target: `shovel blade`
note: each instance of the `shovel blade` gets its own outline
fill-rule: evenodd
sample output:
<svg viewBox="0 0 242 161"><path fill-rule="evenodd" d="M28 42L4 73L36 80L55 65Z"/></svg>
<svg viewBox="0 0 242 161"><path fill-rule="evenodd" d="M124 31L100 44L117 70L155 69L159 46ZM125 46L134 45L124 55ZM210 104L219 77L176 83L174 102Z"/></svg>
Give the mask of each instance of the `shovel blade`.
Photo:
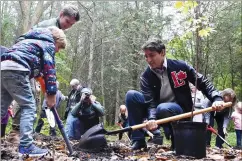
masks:
<svg viewBox="0 0 242 161"><path fill-rule="evenodd" d="M85 132L82 136L77 146L77 148L79 148L83 150L90 151L100 151L103 147L107 146L107 142L105 136L105 135L107 132L104 128L102 124L97 124Z"/></svg>

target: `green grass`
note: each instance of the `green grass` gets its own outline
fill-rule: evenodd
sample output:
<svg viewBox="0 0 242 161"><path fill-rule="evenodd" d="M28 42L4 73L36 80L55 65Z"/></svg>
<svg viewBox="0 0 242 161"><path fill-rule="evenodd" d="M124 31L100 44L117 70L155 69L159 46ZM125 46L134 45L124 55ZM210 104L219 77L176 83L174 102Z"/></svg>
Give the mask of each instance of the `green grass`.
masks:
<svg viewBox="0 0 242 161"><path fill-rule="evenodd" d="M44 120L44 126L42 128L40 133L41 133L48 136L49 134L49 126L48 122L46 118L42 119ZM10 118L6 129L6 134L9 134L12 129L12 125L11 127L12 123L12 118ZM57 124L56 123L56 128L57 136L61 136L61 134L58 128ZM35 122L34 127L35 128L37 124L38 118ZM64 120L63 125L65 125L65 121Z"/></svg>
<svg viewBox="0 0 242 161"><path fill-rule="evenodd" d="M236 146L236 136L235 132L229 132L225 139L231 146ZM118 140L118 135L113 135L111 136L106 136L107 140L110 141L114 141ZM216 135L214 134L212 134L211 145L211 147L215 147L216 137ZM164 137L163 144L166 145L171 145L171 141L166 139L165 137ZM113 127L109 127L104 129L109 130L111 129L114 130L118 128ZM223 146L225 148L229 147L224 143ZM123 135L123 139L127 140L126 136ZM164 136L164 134L162 130L162 135ZM148 140L148 137L145 138Z"/></svg>
<svg viewBox="0 0 242 161"><path fill-rule="evenodd" d="M225 139L231 146L236 146L236 136L235 132L229 132ZM217 135L213 134L212 135L211 144L210 142L211 147L215 147L216 137L216 136ZM165 145L170 145L170 143L171 145L170 140L167 140L164 136L164 140L163 140ZM229 147L224 143L223 146L225 148Z"/></svg>

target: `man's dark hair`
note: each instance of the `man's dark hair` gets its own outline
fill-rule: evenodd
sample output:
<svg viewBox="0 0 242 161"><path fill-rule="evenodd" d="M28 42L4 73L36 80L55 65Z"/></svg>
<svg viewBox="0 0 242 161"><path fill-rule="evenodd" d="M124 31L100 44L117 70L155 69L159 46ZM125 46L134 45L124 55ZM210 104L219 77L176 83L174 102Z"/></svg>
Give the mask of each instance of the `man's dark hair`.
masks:
<svg viewBox="0 0 242 161"><path fill-rule="evenodd" d="M61 11L61 13L62 11L64 16L74 17L76 21L79 21L80 17L79 11L77 7L73 5L69 5L65 6Z"/></svg>
<svg viewBox="0 0 242 161"><path fill-rule="evenodd" d="M153 38L149 40L142 45L142 49L143 51L146 50L155 51L159 53L161 53L162 50L165 49L165 46L160 39L156 38Z"/></svg>

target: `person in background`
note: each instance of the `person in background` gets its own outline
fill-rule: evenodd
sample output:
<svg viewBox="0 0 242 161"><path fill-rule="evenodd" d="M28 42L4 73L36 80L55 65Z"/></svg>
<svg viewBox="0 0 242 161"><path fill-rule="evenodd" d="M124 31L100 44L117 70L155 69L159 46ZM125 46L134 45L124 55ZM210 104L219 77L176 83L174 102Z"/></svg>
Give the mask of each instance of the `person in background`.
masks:
<svg viewBox="0 0 242 161"><path fill-rule="evenodd" d="M238 102L235 106L235 111L232 113L231 118L233 121L236 134L236 143L237 143L235 148L237 149L241 149L242 151L242 143L241 145L242 139L242 102Z"/></svg>
<svg viewBox="0 0 242 161"><path fill-rule="evenodd" d="M204 97L201 91L197 90L197 89L193 84L189 83L190 89L191 87L191 92L192 100L194 104L194 109L197 110L202 109L203 107L203 102L205 98ZM193 116L193 121L198 122L204 122L204 120L205 116L202 114L197 115Z"/></svg>
<svg viewBox="0 0 242 161"><path fill-rule="evenodd" d="M226 108L224 110L220 111L215 111L208 113L205 114L206 118L206 122L209 126L214 127L214 120L216 121L218 130L218 134L224 138L227 133L227 128L232 112L232 108ZM220 92L222 96L224 102L232 102L232 107L236 104L237 101L236 94L231 88L227 88ZM217 136L215 146L218 148L223 148L222 144L225 142ZM207 146L210 147L211 137L212 133L208 129L207 134ZM203 103L204 108L210 107L213 104L207 99L205 99Z"/></svg>
<svg viewBox="0 0 242 161"><path fill-rule="evenodd" d="M83 88L81 91L81 98L80 100L71 111L72 116L79 119L80 121L80 127L79 136L80 136L86 132L89 129L95 125L99 124L99 117L102 117L104 114L104 108L100 103L96 101L96 97L93 95L92 94L92 90L89 88ZM69 135L69 137L74 137ZM79 138L74 138L77 139L81 139Z"/></svg>
<svg viewBox="0 0 242 161"><path fill-rule="evenodd" d="M41 113L36 127L35 130L36 133L40 133L41 130L44 124L43 118L46 118L46 114L45 109L47 109L48 108L46 103L46 99L44 99L43 102ZM56 99L56 103L54 107L54 108L58 109L60 106L62 101L66 100L67 98L67 96L64 96L60 90L59 89L59 83L58 81L56 82L57 88ZM50 125L49 131L49 135L52 136L56 136L56 132L55 127L51 127Z"/></svg>
<svg viewBox="0 0 242 161"><path fill-rule="evenodd" d="M67 136L71 139L79 139L81 136L79 131L81 130L80 127L80 120L72 115L70 111L76 106L79 101L80 103L81 95L82 94L80 94L83 87L81 85L78 79L72 79L70 83L70 85L72 89L69 94L68 97L67 104L65 112L65 116L64 116L66 120L65 129Z"/></svg>
<svg viewBox="0 0 242 161"><path fill-rule="evenodd" d="M21 109L20 126L20 133L19 156L26 154L31 157L38 156L42 156L48 153L48 149L42 149L34 145L32 136L33 130L34 115L36 114L36 104L30 83L30 78L37 78L41 77L45 80L46 98L46 102L48 107L53 107L56 102L56 90L57 92L56 83L55 55L60 49L64 49L66 46L66 37L63 31L56 27L51 27L47 28L40 28L31 30L24 35L25 39L13 45L12 47L1 54L1 119L7 114L8 107L14 99L19 105Z"/></svg>
<svg viewBox="0 0 242 161"><path fill-rule="evenodd" d="M189 83L190 89L191 87L191 93L192 99L194 102L194 98L195 100L195 101L194 107L198 109L199 109L203 108L203 104L202 103L204 99L204 97L201 91L197 90L197 89L193 84ZM195 96L196 98L196 100L195 98Z"/></svg>
<svg viewBox="0 0 242 161"><path fill-rule="evenodd" d="M13 113L12 108L13 108L14 100L9 107L8 110L7 114L2 118L1 119L1 137L5 137L6 129L8 123L9 117L13 117Z"/></svg>
<svg viewBox="0 0 242 161"><path fill-rule="evenodd" d="M60 12L58 17L47 20L40 22L32 28L44 28L52 26L55 26L59 28L60 29L65 30L71 27L77 22L80 20L80 14L77 6L73 5L65 5Z"/></svg>
<svg viewBox="0 0 242 161"><path fill-rule="evenodd" d="M119 111L118 120L118 124L120 124L122 128L128 127L129 126L128 119L128 112L125 105L121 105ZM119 133L119 140L120 140L122 139L123 133ZM128 137L131 138L131 132L128 132Z"/></svg>

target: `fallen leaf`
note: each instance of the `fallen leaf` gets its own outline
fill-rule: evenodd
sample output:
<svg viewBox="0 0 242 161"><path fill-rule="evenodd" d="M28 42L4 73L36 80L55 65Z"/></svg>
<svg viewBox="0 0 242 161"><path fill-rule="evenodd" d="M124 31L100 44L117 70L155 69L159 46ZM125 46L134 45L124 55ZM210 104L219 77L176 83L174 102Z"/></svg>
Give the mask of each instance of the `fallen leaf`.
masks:
<svg viewBox="0 0 242 161"><path fill-rule="evenodd" d="M148 161L148 158L147 157L143 157L139 159L137 160L139 161Z"/></svg>
<svg viewBox="0 0 242 161"><path fill-rule="evenodd" d="M87 154L87 158L90 158L91 157L90 154Z"/></svg>
<svg viewBox="0 0 242 161"><path fill-rule="evenodd" d="M24 159L24 161L33 161L33 158L29 158L31 157Z"/></svg>
<svg viewBox="0 0 242 161"><path fill-rule="evenodd" d="M207 157L215 160L223 160L224 158L224 156L218 154L215 154L211 155L207 155Z"/></svg>
<svg viewBox="0 0 242 161"><path fill-rule="evenodd" d="M165 161L169 159L168 158L163 156L156 156L156 159L159 160Z"/></svg>
<svg viewBox="0 0 242 161"><path fill-rule="evenodd" d="M177 9L181 9L179 8L183 7L184 3L185 2L179 1L178 0L175 4L175 8Z"/></svg>
<svg viewBox="0 0 242 161"><path fill-rule="evenodd" d="M111 160L117 160L119 158L115 155L111 157Z"/></svg>
<svg viewBox="0 0 242 161"><path fill-rule="evenodd" d="M59 145L61 146L57 146L56 145L55 150L65 150L65 146L63 145Z"/></svg>

